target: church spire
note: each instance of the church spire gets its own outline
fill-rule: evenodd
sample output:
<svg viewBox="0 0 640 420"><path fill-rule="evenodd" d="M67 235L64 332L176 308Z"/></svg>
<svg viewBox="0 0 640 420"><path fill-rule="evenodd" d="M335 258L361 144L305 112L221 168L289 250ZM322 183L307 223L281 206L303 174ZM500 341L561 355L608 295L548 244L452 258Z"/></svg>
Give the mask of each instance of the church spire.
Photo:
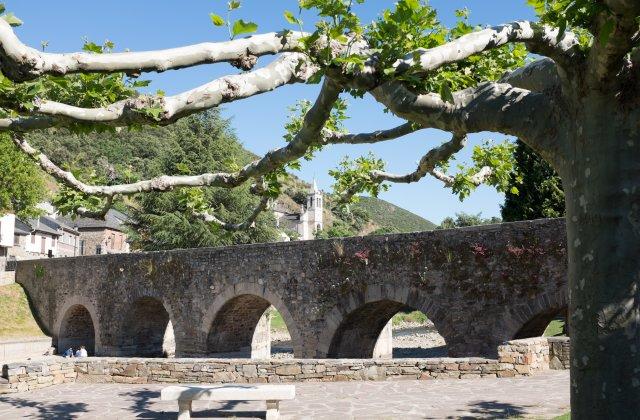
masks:
<svg viewBox="0 0 640 420"><path fill-rule="evenodd" d="M309 191L310 194L315 194L320 193L319 189L318 189L315 177L314 177L313 181L312 186Z"/></svg>

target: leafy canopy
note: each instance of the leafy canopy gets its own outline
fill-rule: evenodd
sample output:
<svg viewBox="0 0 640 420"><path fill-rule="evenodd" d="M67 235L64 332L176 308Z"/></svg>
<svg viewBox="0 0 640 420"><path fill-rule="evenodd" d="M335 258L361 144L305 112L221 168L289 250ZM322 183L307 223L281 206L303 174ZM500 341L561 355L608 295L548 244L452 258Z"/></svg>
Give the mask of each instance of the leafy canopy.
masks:
<svg viewBox="0 0 640 420"><path fill-rule="evenodd" d="M47 194L44 176L37 166L24 154L18 149L7 134L0 134L0 216L9 212L14 213L21 218L29 218L37 216L41 213L36 205L45 200Z"/></svg>

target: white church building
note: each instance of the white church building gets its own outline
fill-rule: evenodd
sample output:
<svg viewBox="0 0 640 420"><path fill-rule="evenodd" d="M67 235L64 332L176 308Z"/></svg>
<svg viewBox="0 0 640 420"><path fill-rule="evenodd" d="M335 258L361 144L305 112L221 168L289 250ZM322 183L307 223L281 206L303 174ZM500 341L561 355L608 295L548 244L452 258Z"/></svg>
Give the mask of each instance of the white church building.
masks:
<svg viewBox="0 0 640 420"><path fill-rule="evenodd" d="M275 204L274 213L276 220L276 226L283 231L283 239L286 241L291 239L286 234L285 229L298 233L298 239L303 240L314 239L316 232L323 230L323 209L324 201L322 192L317 187L315 180L308 193L306 206L302 204L299 213L293 213L280 204Z"/></svg>

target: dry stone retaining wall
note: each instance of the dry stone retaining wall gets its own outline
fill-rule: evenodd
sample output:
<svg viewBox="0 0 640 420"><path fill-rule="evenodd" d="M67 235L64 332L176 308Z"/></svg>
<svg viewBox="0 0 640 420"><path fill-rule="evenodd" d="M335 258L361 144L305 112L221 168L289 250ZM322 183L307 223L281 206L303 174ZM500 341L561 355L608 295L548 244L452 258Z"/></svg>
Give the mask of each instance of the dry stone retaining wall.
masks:
<svg viewBox="0 0 640 420"><path fill-rule="evenodd" d="M551 369L570 369L570 341L569 337L548 337L549 349L549 365Z"/></svg>
<svg viewBox="0 0 640 420"><path fill-rule="evenodd" d="M4 385L4 392L21 392L34 390L64 383L75 382L77 377L75 362L70 360L59 358L49 360L9 364L2 367L2 376L6 381ZM0 394L2 390L2 384L0 384Z"/></svg>
<svg viewBox="0 0 640 420"><path fill-rule="evenodd" d="M118 358L57 359L11 364L3 366L3 377L6 381L5 392L21 392L67 382L144 384L151 383L275 383L286 382L419 379L423 380L448 378L455 379L491 377L513 377L534 375L549 368L549 347L545 338L513 340L500 347L500 359L468 358L397 359L390 360L374 359L299 359L277 360L225 359L164 359Z"/></svg>

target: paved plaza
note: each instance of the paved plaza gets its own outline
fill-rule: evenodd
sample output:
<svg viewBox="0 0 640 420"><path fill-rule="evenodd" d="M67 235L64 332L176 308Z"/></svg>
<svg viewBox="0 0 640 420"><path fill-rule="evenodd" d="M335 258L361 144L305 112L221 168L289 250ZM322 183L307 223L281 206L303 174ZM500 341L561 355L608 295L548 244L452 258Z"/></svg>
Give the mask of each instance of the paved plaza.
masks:
<svg viewBox="0 0 640 420"><path fill-rule="evenodd" d="M423 381L410 380L375 382L296 383L297 396L295 400L282 402L281 407L282 418L289 419L305 418L344 419L395 419L522 418L548 419L569 411L569 371L550 371L538 376L526 378L455 379ZM0 396L0 419L66 419L71 418L94 419L175 419L178 403L158 401L162 385L84 384L75 383L46 388L31 392ZM264 416L264 403L252 402L226 402L218 403L194 402L194 418L218 418L222 417L259 418Z"/></svg>

